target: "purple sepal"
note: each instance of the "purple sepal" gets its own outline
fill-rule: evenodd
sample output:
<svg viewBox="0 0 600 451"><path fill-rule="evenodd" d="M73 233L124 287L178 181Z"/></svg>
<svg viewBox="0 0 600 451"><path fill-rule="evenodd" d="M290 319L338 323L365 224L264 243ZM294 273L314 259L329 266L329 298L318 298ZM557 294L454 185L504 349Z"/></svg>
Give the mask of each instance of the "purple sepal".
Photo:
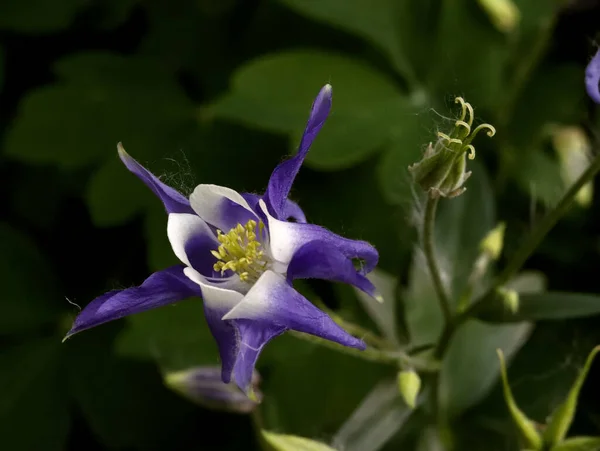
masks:
<svg viewBox="0 0 600 451"><path fill-rule="evenodd" d="M187 198L177 191L163 183L149 171L141 165L124 150L123 146L119 142L118 147L118 152L121 159L128 169L145 183L164 204L167 213L194 213Z"/></svg>
<svg viewBox="0 0 600 451"><path fill-rule="evenodd" d="M375 296L376 289L370 281L355 268L354 262L341 253L335 246L329 243L321 241L311 241L297 250L289 264L287 272L287 278L290 285L293 279L303 279L312 278L321 279L346 283L352 285L370 295Z"/></svg>
<svg viewBox="0 0 600 451"><path fill-rule="evenodd" d="M294 180L316 136L322 127L330 111L332 102L332 90L331 85L327 84L320 91L313 103L308 121L301 140L298 151L293 157L279 164L272 173L264 197L265 202L271 212L276 218L285 220L285 202L288 196Z"/></svg>
<svg viewBox="0 0 600 451"><path fill-rule="evenodd" d="M286 199L282 213L281 211L282 217L278 217L276 218L285 221L293 220L298 223L307 223L306 217L303 211L297 203L290 200ZM260 196L252 193L241 193L242 197L246 200L254 212L266 223L266 220L262 211L259 206Z"/></svg>
<svg viewBox="0 0 600 451"><path fill-rule="evenodd" d="M139 286L121 290L113 290L93 300L77 316L70 331L66 335L65 339L77 333L95 326L130 315L166 305L191 297L200 295L200 287L184 275L182 265L178 265L154 273Z"/></svg>
<svg viewBox="0 0 600 451"><path fill-rule="evenodd" d="M585 72L585 84L587 92L591 99L595 102L600 104L600 85L599 87L600 79L600 49L599 49L588 65Z"/></svg>

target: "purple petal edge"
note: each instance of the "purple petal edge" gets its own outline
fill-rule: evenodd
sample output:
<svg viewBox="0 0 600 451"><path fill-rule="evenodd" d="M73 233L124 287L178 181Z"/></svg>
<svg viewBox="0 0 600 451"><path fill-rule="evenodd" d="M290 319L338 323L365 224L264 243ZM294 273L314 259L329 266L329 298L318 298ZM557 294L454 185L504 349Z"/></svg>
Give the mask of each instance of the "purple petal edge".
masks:
<svg viewBox="0 0 600 451"><path fill-rule="evenodd" d="M128 169L145 183L163 203L168 213L194 213L190 205L189 200L176 190L164 184L154 175L140 164L125 151L121 143L117 145L120 158Z"/></svg>
<svg viewBox="0 0 600 451"><path fill-rule="evenodd" d="M600 49L599 49L588 65L585 72L585 84L587 92L590 98L595 102L600 104L600 89L599 85L600 81Z"/></svg>
<svg viewBox="0 0 600 451"><path fill-rule="evenodd" d="M320 91L313 103L308 121L301 140L297 154L285 161L279 164L274 170L270 178L264 198L271 214L278 218L282 218L284 214L285 201L289 193L294 180L309 150L312 143L322 127L330 111L332 103L332 87L328 83Z"/></svg>
<svg viewBox="0 0 600 451"><path fill-rule="evenodd" d="M173 303L194 296L200 296L199 286L193 282L184 275L182 265L178 265L154 273L139 286L121 290L113 290L98 297L88 304L77 316L70 331L65 335L65 340L75 334L98 325L124 317Z"/></svg>

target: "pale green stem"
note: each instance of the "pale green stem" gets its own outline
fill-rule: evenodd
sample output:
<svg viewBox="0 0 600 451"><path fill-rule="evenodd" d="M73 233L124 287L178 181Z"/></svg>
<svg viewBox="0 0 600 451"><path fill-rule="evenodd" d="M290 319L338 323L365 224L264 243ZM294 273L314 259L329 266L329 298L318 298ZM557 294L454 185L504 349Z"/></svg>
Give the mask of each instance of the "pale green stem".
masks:
<svg viewBox="0 0 600 451"><path fill-rule="evenodd" d="M444 318L446 325L452 321L452 312L449 298L444 287L438 262L435 253L435 240L434 231L436 211L439 198L433 198L428 196L427 198L424 217L422 238L424 251L428 268L432 281Z"/></svg>
<svg viewBox="0 0 600 451"><path fill-rule="evenodd" d="M424 372L434 372L439 370L439 365L437 362L413 357L399 350L393 351L388 351L380 350L369 347L362 351L354 348L346 347L331 341L315 336L295 331L288 332L295 337L336 351L342 353L373 362L390 365L397 367L407 367Z"/></svg>

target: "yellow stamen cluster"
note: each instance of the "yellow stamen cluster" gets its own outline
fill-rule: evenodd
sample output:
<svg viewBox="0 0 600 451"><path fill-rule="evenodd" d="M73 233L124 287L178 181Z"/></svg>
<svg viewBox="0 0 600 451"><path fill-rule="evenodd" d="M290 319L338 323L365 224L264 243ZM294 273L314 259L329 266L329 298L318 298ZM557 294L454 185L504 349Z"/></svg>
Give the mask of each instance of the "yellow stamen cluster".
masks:
<svg viewBox="0 0 600 451"><path fill-rule="evenodd" d="M257 222L253 220L249 220L243 227L240 223L225 234L221 230L217 230L217 238L220 244L217 250L210 251L219 261L214 264L214 270L219 272L223 275L225 271L230 270L238 274L241 280L247 282L255 282L265 270L268 264L268 260L258 238L263 236L264 224L259 220L257 232Z"/></svg>
<svg viewBox="0 0 600 451"><path fill-rule="evenodd" d="M470 144L477 134L483 129L487 129L487 136L492 137L495 135L496 131L492 125L486 123L478 125L472 132L471 129L474 118L474 111L470 103L466 102L462 97L457 97L454 103L460 103L462 108L461 117L455 123L455 129L451 137L443 132L438 132L438 136L447 142L447 144L450 148L459 150L460 152L468 150L468 158L472 161L475 157L475 150L474 146Z"/></svg>

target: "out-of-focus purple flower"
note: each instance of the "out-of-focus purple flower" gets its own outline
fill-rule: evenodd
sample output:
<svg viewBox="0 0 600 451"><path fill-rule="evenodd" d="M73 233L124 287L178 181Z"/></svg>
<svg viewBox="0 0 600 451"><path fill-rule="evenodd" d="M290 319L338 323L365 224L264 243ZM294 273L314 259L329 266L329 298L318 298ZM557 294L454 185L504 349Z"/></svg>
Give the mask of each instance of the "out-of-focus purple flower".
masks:
<svg viewBox="0 0 600 451"><path fill-rule="evenodd" d="M235 385L224 383L221 378L221 368L217 366L201 366L166 374L164 378L166 384L174 390L193 402L212 409L238 413L250 413L262 399L262 394L258 388L260 377L258 372L254 371L251 378L249 391L252 397L249 397Z"/></svg>
<svg viewBox="0 0 600 451"><path fill-rule="evenodd" d="M586 69L585 76L585 83L586 89L588 94L595 103L600 103L600 85L599 87L600 79L600 48L595 55L589 63Z"/></svg>
<svg viewBox="0 0 600 451"><path fill-rule="evenodd" d="M167 186L119 147L119 154L126 167L137 176L162 200L168 214L167 234L175 254L183 264L155 272L138 287L109 292L95 299L79 314L67 336L112 320L172 303L193 296L202 296L208 325L218 345L222 364L222 380L227 383L233 378L241 389L248 392L257 357L267 342L290 329L314 335L350 347L365 349L365 342L350 335L293 288L292 281L299 278L317 278L348 283L376 298L375 288L365 276L378 262L378 253L370 244L341 237L321 227L307 223L303 210L288 198L292 184L314 139L326 120L331 107L332 91L330 84L322 88L314 102L297 154L275 167L263 196L248 193L240 194L228 188L214 185L198 185L188 199L172 188Z"/></svg>

